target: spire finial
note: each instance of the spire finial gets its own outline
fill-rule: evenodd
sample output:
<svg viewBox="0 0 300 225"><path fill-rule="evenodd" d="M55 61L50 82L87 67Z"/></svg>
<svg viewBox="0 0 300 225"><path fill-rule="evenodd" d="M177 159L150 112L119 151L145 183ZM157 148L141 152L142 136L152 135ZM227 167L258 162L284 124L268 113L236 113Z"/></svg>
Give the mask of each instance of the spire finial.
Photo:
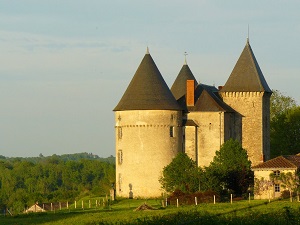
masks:
<svg viewBox="0 0 300 225"><path fill-rule="evenodd" d="M247 44L249 44L249 23L248 25L248 31L247 40Z"/></svg>
<svg viewBox="0 0 300 225"><path fill-rule="evenodd" d="M187 65L187 62L186 57L188 54L189 53L185 52L184 53L185 58L184 65Z"/></svg>
<svg viewBox="0 0 300 225"><path fill-rule="evenodd" d="M147 45L146 54L150 54L149 51L149 47Z"/></svg>

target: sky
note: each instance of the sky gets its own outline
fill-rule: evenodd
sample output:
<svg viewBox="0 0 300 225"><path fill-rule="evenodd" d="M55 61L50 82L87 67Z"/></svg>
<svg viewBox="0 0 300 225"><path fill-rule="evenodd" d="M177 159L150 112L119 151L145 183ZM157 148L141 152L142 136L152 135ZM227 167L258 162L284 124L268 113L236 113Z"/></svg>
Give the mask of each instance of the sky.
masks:
<svg viewBox="0 0 300 225"><path fill-rule="evenodd" d="M199 82L215 86L224 85L245 45L247 36L262 71L271 89L276 89L300 102L300 44L300 1L296 0L285 1L281 0L264 1L258 0L245 1L241 0L222 1L210 0L172 0L157 1L123 0L117 1L87 0L34 0L12 1L0 0L0 155L8 157L32 157L41 154L45 156L88 152L104 157L115 155L114 122L113 109L118 103L146 52L146 46L170 88L184 63L184 52L187 52L187 62L194 75Z"/></svg>

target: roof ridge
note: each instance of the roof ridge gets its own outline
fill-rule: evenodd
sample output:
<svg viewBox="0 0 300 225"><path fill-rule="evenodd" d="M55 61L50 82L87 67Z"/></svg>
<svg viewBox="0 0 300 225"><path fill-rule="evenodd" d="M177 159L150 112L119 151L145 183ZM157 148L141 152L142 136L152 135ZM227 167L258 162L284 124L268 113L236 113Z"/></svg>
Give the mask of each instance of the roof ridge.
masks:
<svg viewBox="0 0 300 225"><path fill-rule="evenodd" d="M266 168L270 169L270 168L274 169L279 168L297 168L299 167L292 162L283 156L278 156L265 162L263 162L257 165L252 167L252 169L261 169ZM281 163L281 167L280 165ZM286 165L283 165L284 164Z"/></svg>

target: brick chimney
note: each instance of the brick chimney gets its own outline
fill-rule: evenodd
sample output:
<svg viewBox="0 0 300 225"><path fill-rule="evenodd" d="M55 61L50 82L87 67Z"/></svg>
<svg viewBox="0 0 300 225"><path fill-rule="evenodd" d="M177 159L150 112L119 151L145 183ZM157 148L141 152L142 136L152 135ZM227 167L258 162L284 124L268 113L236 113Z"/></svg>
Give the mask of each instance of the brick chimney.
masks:
<svg viewBox="0 0 300 225"><path fill-rule="evenodd" d="M194 106L194 95L195 87L194 80L187 80L186 83L187 87L186 85L186 92L187 90L186 97L186 102L187 106Z"/></svg>

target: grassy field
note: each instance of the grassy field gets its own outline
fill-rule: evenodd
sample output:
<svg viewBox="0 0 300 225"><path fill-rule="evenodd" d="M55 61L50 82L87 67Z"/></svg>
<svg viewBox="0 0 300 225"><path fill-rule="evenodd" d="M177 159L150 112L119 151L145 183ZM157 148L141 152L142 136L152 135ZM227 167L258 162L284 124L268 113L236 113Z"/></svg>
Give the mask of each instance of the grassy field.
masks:
<svg viewBox="0 0 300 225"><path fill-rule="evenodd" d="M300 202L278 201L269 202L260 200L244 201L233 202L233 204L228 203L206 204L199 204L196 206L169 206L165 208L161 207L161 200L133 200L125 199L116 202L109 207L105 207L86 209L74 209L71 205L69 210L64 210L52 212L40 213L23 214L12 216L0 216L0 225L26 225L31 224L54 225L85 225L108 224L219 224L270 224L274 225L279 224L300 224ZM156 210L140 211L135 211L136 208L145 202L149 205L156 208Z"/></svg>

